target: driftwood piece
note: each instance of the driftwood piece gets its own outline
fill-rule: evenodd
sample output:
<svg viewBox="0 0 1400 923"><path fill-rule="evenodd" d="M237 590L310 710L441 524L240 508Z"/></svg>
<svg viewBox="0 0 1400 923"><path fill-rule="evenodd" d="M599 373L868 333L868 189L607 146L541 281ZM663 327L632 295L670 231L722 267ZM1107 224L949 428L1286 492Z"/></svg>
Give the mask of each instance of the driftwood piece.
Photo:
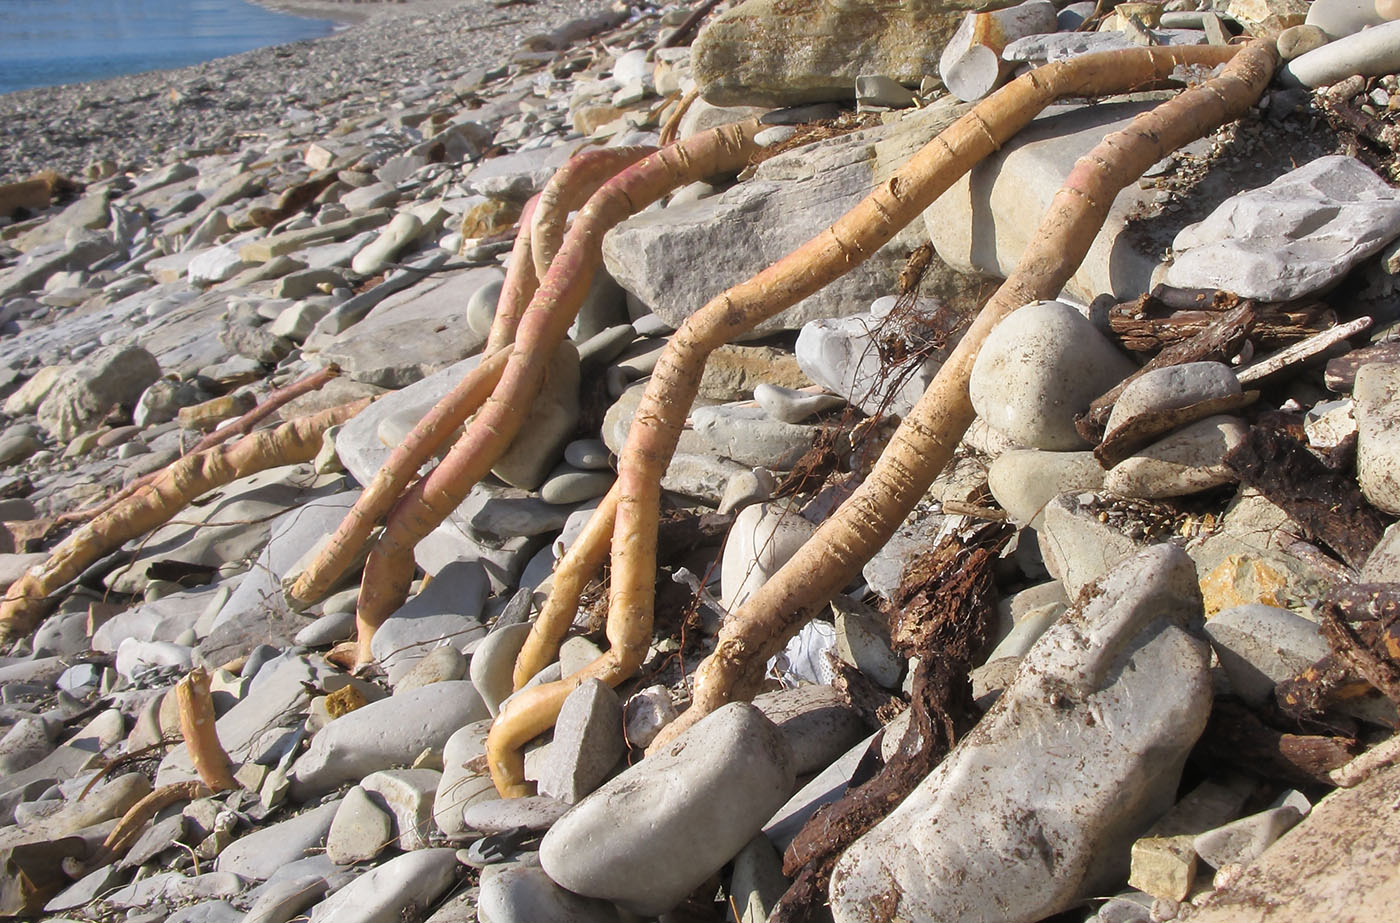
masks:
<svg viewBox="0 0 1400 923"><path fill-rule="evenodd" d="M1350 587L1345 594L1330 594L1321 607L1322 632L1336 654L1363 678L1400 707L1400 624L1396 621L1400 613L1400 584L1370 584Z"/></svg>
<svg viewBox="0 0 1400 923"><path fill-rule="evenodd" d="M1266 303L1243 299L1226 292L1190 292L1168 289L1159 289L1153 293L1110 307L1108 319L1110 330L1124 348L1134 352L1152 354L1197 335L1217 322L1221 316L1247 304L1253 316L1251 336L1260 347L1267 349L1278 348L1335 325L1337 316L1327 305L1319 302Z"/></svg>
<svg viewBox="0 0 1400 923"><path fill-rule="evenodd" d="M1258 383L1274 377L1297 366L1303 365L1318 359L1346 340L1368 329L1372 323L1372 317L1360 317L1322 331L1284 347L1276 352L1255 361L1237 372L1238 380L1245 385Z"/></svg>
<svg viewBox="0 0 1400 923"><path fill-rule="evenodd" d="M1380 539L1388 523L1385 517L1365 500L1352 476L1331 470L1297 439L1268 427L1254 426L1243 443L1225 456L1224 463L1245 484L1258 490L1271 502L1279 506L1303 528L1305 537L1326 545L1351 567L1359 568Z"/></svg>
<svg viewBox="0 0 1400 923"><path fill-rule="evenodd" d="M1255 302L1244 302L1237 307L1225 312L1188 339L1179 340L1165 347L1137 371L1092 402L1088 411L1076 421L1076 428L1085 439L1092 443L1100 443L1104 434L1104 427L1114 405L1125 388L1132 382L1148 372L1171 366L1200 361L1214 361L1225 362L1237 354L1250 335L1256 318L1257 308Z"/></svg>
<svg viewBox="0 0 1400 923"><path fill-rule="evenodd" d="M1296 734L1280 730L1265 723L1249 708L1233 700L1221 699L1214 704L1211 717L1196 750L1209 757L1289 785L1333 785L1330 772L1349 762L1359 747L1357 741L1346 737Z"/></svg>
<svg viewBox="0 0 1400 923"><path fill-rule="evenodd" d="M1354 386L1357 370L1363 365L1371 363L1393 363L1400 362L1400 340L1393 340L1353 350L1341 356L1329 360L1325 368L1324 379L1325 384L1330 390L1340 393L1350 392Z"/></svg>
<svg viewBox="0 0 1400 923"><path fill-rule="evenodd" d="M801 923L824 901L831 870L845 848L878 823L906 797L948 753L959 738L976 724L969 675L987 644L995 601L994 564L1011 531L1005 524L983 524L968 535L948 537L918 563L906 577L896 602L892 639L902 654L921 658L914 677L909 724L893 758L870 780L849 790L845 797L819 810L800 831L785 853L783 873L796 879L768 919L774 923Z"/></svg>

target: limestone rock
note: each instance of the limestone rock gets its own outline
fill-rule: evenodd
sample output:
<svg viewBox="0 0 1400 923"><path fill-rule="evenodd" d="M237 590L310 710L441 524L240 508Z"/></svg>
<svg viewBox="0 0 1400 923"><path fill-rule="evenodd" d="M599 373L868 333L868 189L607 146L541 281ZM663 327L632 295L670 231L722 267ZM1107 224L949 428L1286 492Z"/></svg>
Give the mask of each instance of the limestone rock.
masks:
<svg viewBox="0 0 1400 923"><path fill-rule="evenodd" d="M144 390L162 375L157 359L145 350L132 346L111 346L101 348L61 374L36 410L40 425L56 439L66 442L92 426L117 405L134 406Z"/></svg>

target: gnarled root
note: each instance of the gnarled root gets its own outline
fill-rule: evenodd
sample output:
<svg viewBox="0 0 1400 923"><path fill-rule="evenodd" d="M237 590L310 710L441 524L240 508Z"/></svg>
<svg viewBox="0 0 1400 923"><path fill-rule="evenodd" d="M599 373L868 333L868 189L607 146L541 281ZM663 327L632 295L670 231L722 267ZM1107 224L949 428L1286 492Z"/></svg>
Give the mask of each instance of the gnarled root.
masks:
<svg viewBox="0 0 1400 923"><path fill-rule="evenodd" d="M1257 41L1243 47L1220 75L1137 117L1130 127L1107 138L1076 163L1015 270L986 305L893 438L867 479L798 552L725 623L716 650L697 668L693 706L652 745L657 747L720 706L738 698L752 698L767 662L806 621L805 614L834 595L887 540L947 462L974 415L968 395L970 371L982 342L999 321L1026 303L1055 296L1078 267L1118 192L1169 152L1242 115L1271 80L1277 57L1272 43ZM1124 87L1101 65L1101 78L1089 87L1095 92Z"/></svg>
<svg viewBox="0 0 1400 923"><path fill-rule="evenodd" d="M878 189L825 231L754 278L719 295L684 323L664 351L636 414L620 464L612 555L609 636L646 637L651 632L660 477L672 457L709 353L850 270L883 245L982 158L995 151L1057 97L1131 91L1166 81L1178 65L1215 65L1235 56L1236 48L1134 49L1093 55L1039 68L1002 88L929 143ZM941 411L931 424L912 416L900 429L913 451L927 453L926 461L911 463L907 454L886 452L879 482L873 476L846 506L839 527L828 523L805 548L801 564L792 563L767 583L721 633L721 648L708 660L697 702L678 724L676 733L731 698L750 695L764 663L814 610L840 589L889 535L944 463L972 417L966 396L966 378L977 343L996 319L979 321L944 367L941 394L963 394L955 412ZM1217 122L1234 116L1259 94L1272 72L1272 59L1251 46L1246 66L1191 92L1192 108L1204 108L1226 82L1232 88L1241 82L1234 72L1248 71L1248 87L1215 104ZM522 739L513 722L549 725L537 710L510 710L498 717L487 746L498 790L518 790L523 780L508 774L517 761L502 750L506 742ZM1034 275L1039 287L1020 282L1002 287L1015 308L1039 296L1012 294L1045 288L1053 296L1064 281L1050 283L1065 255L1062 241L1037 251ZM575 586L588 578L566 573L562 562L555 574L556 585ZM583 565L600 559L596 550L575 547L574 560ZM1093 235L1089 233L1069 265L1076 266ZM1114 195L1109 191L1098 207L1105 213ZM1204 115L1196 134L1209 130ZM604 654L614 666L621 655ZM1183 142L1158 145L1169 150Z"/></svg>
<svg viewBox="0 0 1400 923"><path fill-rule="evenodd" d="M367 560L356 614L360 662L372 659L370 645L374 631L406 598L413 570L413 548L461 502L473 486L485 476L514 440L543 382L546 368L573 321L601 259L601 238L607 230L674 188L707 177L741 168L756 149L751 141L759 126L754 120L734 125L727 125L656 152L618 174L599 189L579 213L521 322L499 384L448 455L431 473L408 490L390 514L383 533Z"/></svg>
<svg viewBox="0 0 1400 923"><path fill-rule="evenodd" d="M98 868L125 854L137 840L150 820L165 808L183 801L187 802L213 794L201 781L191 780L160 787L148 794L127 811L108 835L99 851L88 864L88 868Z"/></svg>
<svg viewBox="0 0 1400 923"><path fill-rule="evenodd" d="M185 676L175 687L181 733L194 766L204 784L213 792L231 790L239 787L232 774L230 758L219 742L215 725L215 717L210 690L210 676L204 668L197 668Z"/></svg>
<svg viewBox="0 0 1400 923"><path fill-rule="evenodd" d="M162 525L197 496L234 480L272 467L310 461L319 450L325 429L350 418L370 403L369 397L247 435L232 445L219 446L182 458L163 469L158 477L133 495L81 527L53 550L47 560L29 571L9 589L0 605L0 644L11 641L32 631L46 610L49 595L80 574L89 565L125 542Z"/></svg>

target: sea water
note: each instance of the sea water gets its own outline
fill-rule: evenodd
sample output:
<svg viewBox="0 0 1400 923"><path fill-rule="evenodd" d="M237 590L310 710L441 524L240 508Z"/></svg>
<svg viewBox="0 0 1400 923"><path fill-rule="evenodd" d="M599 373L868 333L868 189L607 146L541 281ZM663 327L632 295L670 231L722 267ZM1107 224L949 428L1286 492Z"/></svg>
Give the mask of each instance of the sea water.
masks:
<svg viewBox="0 0 1400 923"><path fill-rule="evenodd" d="M328 35L335 27L331 22L278 13L242 0L0 0L0 94L28 88L89 81L120 75L180 67L260 47Z"/></svg>

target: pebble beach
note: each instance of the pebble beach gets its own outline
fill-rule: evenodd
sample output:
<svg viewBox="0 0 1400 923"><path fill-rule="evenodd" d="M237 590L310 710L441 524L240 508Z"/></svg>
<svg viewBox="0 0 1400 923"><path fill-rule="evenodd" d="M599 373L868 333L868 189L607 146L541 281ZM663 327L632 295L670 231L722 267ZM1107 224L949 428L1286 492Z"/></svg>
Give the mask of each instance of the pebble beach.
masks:
<svg viewBox="0 0 1400 923"><path fill-rule="evenodd" d="M265 6L342 23L334 34L165 71L0 95L0 909L0 917L63 923L378 923L1031 921L1129 923L1385 919L1400 896L1400 656L1400 21L1371 0L1183 0L1102 6L1036 0L981 13L955 0L755 0L699 7L580 0L268 1Z"/></svg>

